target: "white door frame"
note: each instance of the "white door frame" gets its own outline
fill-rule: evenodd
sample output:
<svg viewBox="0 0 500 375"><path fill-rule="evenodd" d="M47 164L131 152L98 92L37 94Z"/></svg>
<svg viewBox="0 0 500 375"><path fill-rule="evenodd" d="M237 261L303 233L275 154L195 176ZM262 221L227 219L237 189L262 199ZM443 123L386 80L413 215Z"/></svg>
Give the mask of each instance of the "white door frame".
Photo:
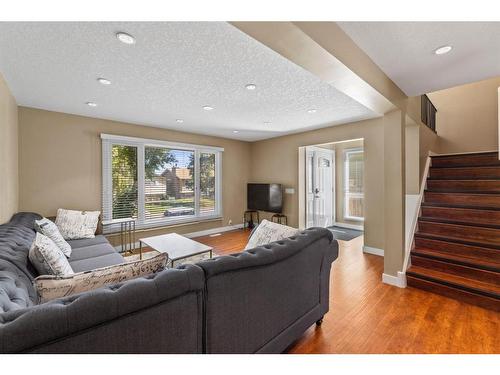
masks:
<svg viewBox="0 0 500 375"><path fill-rule="evenodd" d="M314 189L314 182L316 179L318 154L327 154L331 159L331 182L332 188L330 193L331 195L331 213L330 222L325 223L329 225L334 225L336 218L336 173L335 154L334 150L312 146L307 146L305 149L305 169L304 167L305 175L305 224L306 228L312 226L323 226L324 224L320 224L314 216L314 212L312 213L309 211L314 210L315 201L314 203L314 196L315 192L310 190ZM311 165L310 160L312 156L313 160L312 165L314 166L311 171ZM312 185L311 182L309 176L312 180ZM312 207L311 204L311 198L312 200Z"/></svg>

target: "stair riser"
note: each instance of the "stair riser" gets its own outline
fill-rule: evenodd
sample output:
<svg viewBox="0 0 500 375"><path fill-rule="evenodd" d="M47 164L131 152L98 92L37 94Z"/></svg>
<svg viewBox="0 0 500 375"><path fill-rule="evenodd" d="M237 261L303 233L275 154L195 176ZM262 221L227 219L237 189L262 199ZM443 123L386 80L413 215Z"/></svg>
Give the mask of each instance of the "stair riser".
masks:
<svg viewBox="0 0 500 375"><path fill-rule="evenodd" d="M421 279L417 277L407 274L407 285L411 287L421 289L444 296L478 306L500 312L500 300L485 296L480 295L456 288L430 281Z"/></svg>
<svg viewBox="0 0 500 375"><path fill-rule="evenodd" d="M431 191L442 192L500 192L500 180L427 180L427 190Z"/></svg>
<svg viewBox="0 0 500 375"><path fill-rule="evenodd" d="M481 259L490 262L500 263L500 250L491 249L472 246L455 243L429 239L419 237L415 237L415 247L427 248L428 249L450 254L450 255L463 256L465 260L472 258Z"/></svg>
<svg viewBox="0 0 500 375"><path fill-rule="evenodd" d="M425 192L424 197L424 202L427 203L447 205L453 205L460 206L478 208L476 207L491 208L500 208L500 195L477 194L473 194L447 193L443 193Z"/></svg>
<svg viewBox="0 0 500 375"><path fill-rule="evenodd" d="M447 262L432 259L412 254L411 259L411 265L417 266L436 271L443 272L473 279L484 282L487 282L495 285L500 286L500 278L498 273L466 266L463 266Z"/></svg>
<svg viewBox="0 0 500 375"><path fill-rule="evenodd" d="M500 230L496 229L467 226L419 221L418 226L418 233L441 236L453 240L457 240L500 247Z"/></svg>
<svg viewBox="0 0 500 375"><path fill-rule="evenodd" d="M500 178L500 168L476 167L472 167L470 168L430 168L429 174L430 178L441 179L491 179Z"/></svg>
<svg viewBox="0 0 500 375"><path fill-rule="evenodd" d="M421 211L423 217L439 220L446 220L469 223L470 224L475 224L499 226L500 224L500 211L472 210L474 209L461 209L441 207L428 207L422 206Z"/></svg>
<svg viewBox="0 0 500 375"><path fill-rule="evenodd" d="M461 155L441 157L432 157L432 167L456 167L487 166L500 166L500 161L498 157L498 152L494 153L477 154L465 155Z"/></svg>

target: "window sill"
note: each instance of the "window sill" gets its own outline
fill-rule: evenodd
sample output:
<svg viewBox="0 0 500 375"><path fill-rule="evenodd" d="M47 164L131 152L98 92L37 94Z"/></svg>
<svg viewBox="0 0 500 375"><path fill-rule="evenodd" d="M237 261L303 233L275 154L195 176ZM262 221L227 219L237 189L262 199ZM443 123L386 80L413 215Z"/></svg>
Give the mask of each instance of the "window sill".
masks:
<svg viewBox="0 0 500 375"><path fill-rule="evenodd" d="M355 221L360 222L364 222L364 218L357 217L345 216L344 215L344 220Z"/></svg>
<svg viewBox="0 0 500 375"><path fill-rule="evenodd" d="M136 232L142 232L157 229L163 229L179 227L210 222L216 221L220 221L224 218L220 215L210 215L212 216L192 217L187 218L172 220L164 220L139 224L138 222L136 225ZM120 232L120 228L111 228L107 231L103 231L105 235L118 235Z"/></svg>

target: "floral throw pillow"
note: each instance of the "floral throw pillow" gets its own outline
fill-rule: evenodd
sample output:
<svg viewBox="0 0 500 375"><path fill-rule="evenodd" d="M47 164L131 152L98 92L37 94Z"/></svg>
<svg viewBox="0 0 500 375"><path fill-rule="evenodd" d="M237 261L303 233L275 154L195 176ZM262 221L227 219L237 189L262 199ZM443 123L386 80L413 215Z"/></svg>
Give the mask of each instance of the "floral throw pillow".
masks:
<svg viewBox="0 0 500 375"><path fill-rule="evenodd" d="M55 223L64 239L69 240L87 238L94 238L99 219L100 211L79 211L63 209L58 209Z"/></svg>
<svg viewBox="0 0 500 375"><path fill-rule="evenodd" d="M60 248L48 237L38 232L37 233L28 255L29 259L40 275L51 275L62 276L74 273L66 257Z"/></svg>
<svg viewBox="0 0 500 375"><path fill-rule="evenodd" d="M40 304L50 300L88 291L115 284L139 277L160 272L165 268L168 257L166 253L161 253L155 257L101 268L90 271L82 272L66 276L39 276L34 281L34 286L38 293Z"/></svg>
<svg viewBox="0 0 500 375"><path fill-rule="evenodd" d="M70 245L65 241L58 228L52 221L46 218L42 218L41 220L35 220L35 226L36 230L42 234L50 238L61 250L68 259L71 254L72 250Z"/></svg>
<svg viewBox="0 0 500 375"><path fill-rule="evenodd" d="M299 231L298 229L280 224L268 221L269 220L263 220L252 234L244 250L246 250L260 246L276 241L296 235Z"/></svg>

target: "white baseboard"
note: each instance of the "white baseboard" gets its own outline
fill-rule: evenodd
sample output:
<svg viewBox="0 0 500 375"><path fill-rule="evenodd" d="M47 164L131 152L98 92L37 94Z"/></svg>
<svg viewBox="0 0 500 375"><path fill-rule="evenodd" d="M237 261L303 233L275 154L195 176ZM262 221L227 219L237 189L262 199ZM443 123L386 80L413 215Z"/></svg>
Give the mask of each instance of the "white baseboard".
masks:
<svg viewBox="0 0 500 375"><path fill-rule="evenodd" d="M194 232L182 234L182 236L189 238L192 238L204 236L213 234L225 232L229 231L243 228L243 224L236 224L236 225L221 227L213 228L201 231ZM117 245L119 246L115 246L116 251L121 251L121 245ZM137 249L139 248L139 244L138 240L135 244L135 248Z"/></svg>
<svg viewBox="0 0 500 375"><path fill-rule="evenodd" d="M405 273L401 272L398 272L398 276L395 276L389 275L385 273L382 274L382 281L387 284L395 286L401 288L406 288L407 285Z"/></svg>
<svg viewBox="0 0 500 375"><path fill-rule="evenodd" d="M384 256L384 250L382 249L372 247L368 246L363 246L363 252L366 253L379 256Z"/></svg>
<svg viewBox="0 0 500 375"><path fill-rule="evenodd" d="M229 231L243 228L243 224L236 224L236 225L221 227L214 228L206 230L188 233L186 234L182 234L184 237L191 238L199 237L213 234L225 232Z"/></svg>
<svg viewBox="0 0 500 375"><path fill-rule="evenodd" d="M343 223L336 222L332 225L344 228L358 230L362 231L364 230L364 226L362 225L358 225Z"/></svg>

